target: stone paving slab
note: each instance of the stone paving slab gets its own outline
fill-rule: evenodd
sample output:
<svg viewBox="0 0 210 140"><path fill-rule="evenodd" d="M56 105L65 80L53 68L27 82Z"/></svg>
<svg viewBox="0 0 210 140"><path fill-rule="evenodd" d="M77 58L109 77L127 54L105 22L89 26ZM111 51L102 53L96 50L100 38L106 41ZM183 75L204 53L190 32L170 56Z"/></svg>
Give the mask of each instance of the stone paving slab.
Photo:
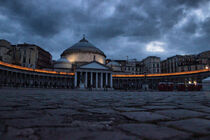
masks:
<svg viewBox="0 0 210 140"><path fill-rule="evenodd" d="M30 128L22 129L17 129L12 127L8 127L7 129L8 133L1 135L0 134L0 139L4 140L8 140L6 139L11 140L39 140L39 137L38 136L34 134L34 132L35 134L34 129Z"/></svg>
<svg viewBox="0 0 210 140"><path fill-rule="evenodd" d="M122 133L124 132L116 131L99 131L83 130L76 128L64 128L60 127L52 128L30 128L20 129L9 127L11 128L8 128L9 133L0 136L1 139L29 140L40 140L38 139L47 140L92 140L137 140L141 140L140 138L127 134Z"/></svg>
<svg viewBox="0 0 210 140"><path fill-rule="evenodd" d="M144 109L141 107L136 108L138 107L117 107L115 108L114 109L120 112L131 112L142 111L146 111L146 109Z"/></svg>
<svg viewBox="0 0 210 140"><path fill-rule="evenodd" d="M184 132L170 128L159 126L151 124L145 124L141 123L143 124L125 124L119 125L119 128L125 131L127 131L133 134L135 134L143 138L156 140L169 139L185 139L190 138L191 134L189 133Z"/></svg>
<svg viewBox="0 0 210 140"><path fill-rule="evenodd" d="M71 124L67 122L71 122L72 121L67 119L67 118L60 116L53 117L49 116L43 116L45 117L41 117L29 119L14 119L4 120L4 124L8 126L10 126L18 128L26 128L43 127L67 127Z"/></svg>
<svg viewBox="0 0 210 140"><path fill-rule="evenodd" d="M111 114L116 113L116 111L112 109L108 108L94 108L90 109L87 109L87 111L94 113L98 113Z"/></svg>
<svg viewBox="0 0 210 140"><path fill-rule="evenodd" d="M210 92L127 92L111 91L107 92L101 91L96 91L92 92L86 91L79 91L51 89L0 89L0 140L22 140L63 139L81 140L85 139L95 140L99 139L105 140L114 139L118 140L143 139L147 140L152 139L200 139L207 140L210 136L210 110Z"/></svg>
<svg viewBox="0 0 210 140"><path fill-rule="evenodd" d="M14 110L13 108L13 111L1 111L0 115L0 119L11 119L24 118L22 119L26 118L24 119L30 118L34 118L36 116L40 116L43 114L39 111L33 110L28 111L30 110L23 111L21 110Z"/></svg>
<svg viewBox="0 0 210 140"><path fill-rule="evenodd" d="M38 130L41 132L38 132L41 138L42 139L59 140L57 139L62 138L62 140L141 140L141 139L135 136L129 135L119 131L114 131L116 132L110 131L93 131L83 130L68 128L52 128L48 129L42 129Z"/></svg>
<svg viewBox="0 0 210 140"><path fill-rule="evenodd" d="M140 122L144 122L155 121L166 120L170 119L166 116L160 115L155 113L149 112L124 112L126 113L122 113L122 114L130 119L132 119L136 120Z"/></svg>
<svg viewBox="0 0 210 140"><path fill-rule="evenodd" d="M182 109L174 109L172 110L164 110L154 112L156 113L170 117L174 119L182 119L186 118L199 117L203 117L208 115L209 114L194 111Z"/></svg>
<svg viewBox="0 0 210 140"><path fill-rule="evenodd" d="M210 135L210 120L203 119L197 118L192 118L194 119L189 119L176 121L172 121L161 123L164 124L167 126L171 126L175 128L184 130L195 133L196 134Z"/></svg>
<svg viewBox="0 0 210 140"><path fill-rule="evenodd" d="M172 109L176 109L177 107L176 106L164 105L147 105L149 106L144 106L142 107L148 110L159 110Z"/></svg>

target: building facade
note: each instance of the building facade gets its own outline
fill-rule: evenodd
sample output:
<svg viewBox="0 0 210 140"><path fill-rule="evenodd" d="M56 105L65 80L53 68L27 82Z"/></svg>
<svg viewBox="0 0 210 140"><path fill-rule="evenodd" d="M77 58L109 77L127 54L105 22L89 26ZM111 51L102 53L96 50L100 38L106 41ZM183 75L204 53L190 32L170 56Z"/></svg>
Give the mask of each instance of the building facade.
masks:
<svg viewBox="0 0 210 140"><path fill-rule="evenodd" d="M161 73L167 73L178 72L179 67L178 69L178 67L180 62L182 58L182 56L180 55L175 55L177 56L170 57L165 60L161 61Z"/></svg>
<svg viewBox="0 0 210 140"><path fill-rule="evenodd" d="M19 65L24 67L33 68L35 69L36 68L40 69L45 68L51 68L52 64L52 57L50 53L38 46L37 45L24 43L24 44L11 45L11 43L5 40L0 40L0 61L1 61L12 64Z"/></svg>
<svg viewBox="0 0 210 140"><path fill-rule="evenodd" d="M106 65L112 69L113 71L113 72L117 73L121 73L122 71L122 67L120 63L116 61L112 60L110 60Z"/></svg>
<svg viewBox="0 0 210 140"><path fill-rule="evenodd" d="M137 66L136 68L137 60L135 59L129 59L131 60L127 60L124 66L124 72L127 73L132 74L136 74L137 72Z"/></svg>
<svg viewBox="0 0 210 140"><path fill-rule="evenodd" d="M105 88L110 89L112 89L113 86L112 81L112 69L96 61L92 61L92 62L82 65L79 66L75 71L75 77L74 82L75 88L86 89L97 89L101 90Z"/></svg>
<svg viewBox="0 0 210 140"><path fill-rule="evenodd" d="M150 56L142 60L143 67L143 71L150 74L161 73L160 58L161 57L152 56Z"/></svg>
<svg viewBox="0 0 210 140"><path fill-rule="evenodd" d="M203 52L197 55L178 55L171 57L167 58L167 59L162 61L161 64L161 73L166 73L181 72L190 71L199 70L207 68L208 70L210 63L210 51L205 51L207 52Z"/></svg>
<svg viewBox="0 0 210 140"><path fill-rule="evenodd" d="M210 51L205 51L203 52L199 54L198 53L199 62L203 64L205 68L206 69L210 68Z"/></svg>
<svg viewBox="0 0 210 140"><path fill-rule="evenodd" d="M8 63L13 63L13 54L14 50L12 45L10 44L11 43L5 40L0 40L0 61L2 61Z"/></svg>
<svg viewBox="0 0 210 140"><path fill-rule="evenodd" d="M24 43L25 44L20 44L16 45L16 50L15 52L21 66L31 68L36 68L40 69L45 68L51 68L52 64L52 58L51 54L40 47L38 46L37 45Z"/></svg>
<svg viewBox="0 0 210 140"><path fill-rule="evenodd" d="M138 59L129 59L125 60L112 60L110 61L115 62L115 65L117 64L116 63L120 64L117 66L118 67L114 66L111 67L115 67L116 70L117 69L118 69L118 71L121 70L120 72L122 73L131 74L142 74L143 72L143 66L142 62L137 60ZM119 68L120 67L122 68Z"/></svg>

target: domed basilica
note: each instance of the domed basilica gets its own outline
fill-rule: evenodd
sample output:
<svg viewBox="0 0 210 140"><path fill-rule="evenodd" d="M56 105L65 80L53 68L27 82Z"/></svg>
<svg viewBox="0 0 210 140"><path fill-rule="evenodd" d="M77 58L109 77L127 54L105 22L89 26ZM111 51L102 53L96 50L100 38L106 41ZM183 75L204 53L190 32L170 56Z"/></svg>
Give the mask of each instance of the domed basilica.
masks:
<svg viewBox="0 0 210 140"><path fill-rule="evenodd" d="M92 44L87 40L86 41L85 35L80 41L67 49L63 51L62 55L61 53L61 58L55 62L54 68L57 69L67 69L72 68L72 65L76 65L76 66L80 65L94 61L98 62L102 64L105 64L106 54L105 56L104 52L99 49Z"/></svg>
<svg viewBox="0 0 210 140"><path fill-rule="evenodd" d="M105 62L106 56L103 51L102 51L96 47L87 40L86 39L84 35L83 38L77 43L62 52L64 53L61 54L61 58L54 63L54 69L58 71L73 71L75 74L74 84L76 88L84 89L88 88L101 89L105 87L108 88L112 88L112 69L109 67L105 65Z"/></svg>

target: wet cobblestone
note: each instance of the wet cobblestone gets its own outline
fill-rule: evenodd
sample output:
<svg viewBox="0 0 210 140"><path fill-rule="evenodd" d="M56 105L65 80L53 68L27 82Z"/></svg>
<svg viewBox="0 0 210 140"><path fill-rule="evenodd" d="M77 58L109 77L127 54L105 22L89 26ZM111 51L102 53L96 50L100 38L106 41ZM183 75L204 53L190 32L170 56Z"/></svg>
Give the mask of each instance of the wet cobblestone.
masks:
<svg viewBox="0 0 210 140"><path fill-rule="evenodd" d="M12 139L25 140L37 140L48 139L55 140L59 139L66 140L92 140L96 139L105 140L131 140L140 139L144 140L152 139L156 140L167 139L199 139L204 140L210 138L210 92L126 92L112 91L108 92L98 91L91 92L87 91L57 90L47 89L0 89L0 140L8 140Z"/></svg>

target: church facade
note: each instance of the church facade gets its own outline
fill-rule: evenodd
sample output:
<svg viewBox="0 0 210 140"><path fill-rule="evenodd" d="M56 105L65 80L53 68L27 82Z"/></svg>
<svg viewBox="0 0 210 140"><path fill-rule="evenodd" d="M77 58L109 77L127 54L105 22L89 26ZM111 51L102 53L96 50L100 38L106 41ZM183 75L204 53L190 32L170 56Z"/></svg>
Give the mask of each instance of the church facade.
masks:
<svg viewBox="0 0 210 140"><path fill-rule="evenodd" d="M89 89L95 88L93 89L106 89L104 88L112 89L113 86L112 81L112 70L108 67L96 61L92 61L92 62L82 65L76 68L75 72L74 83L74 84L76 88L84 89L88 88Z"/></svg>

